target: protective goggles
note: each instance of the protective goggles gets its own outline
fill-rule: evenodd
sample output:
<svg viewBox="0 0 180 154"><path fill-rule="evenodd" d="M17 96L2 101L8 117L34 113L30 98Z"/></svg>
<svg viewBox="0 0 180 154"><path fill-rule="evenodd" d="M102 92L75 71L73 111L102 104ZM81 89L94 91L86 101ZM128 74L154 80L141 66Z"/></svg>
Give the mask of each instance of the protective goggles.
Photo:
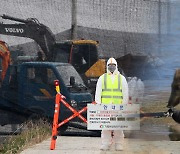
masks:
<svg viewBox="0 0 180 154"><path fill-rule="evenodd" d="M115 66L117 65L113 63L109 63L111 64L108 64L108 66Z"/></svg>

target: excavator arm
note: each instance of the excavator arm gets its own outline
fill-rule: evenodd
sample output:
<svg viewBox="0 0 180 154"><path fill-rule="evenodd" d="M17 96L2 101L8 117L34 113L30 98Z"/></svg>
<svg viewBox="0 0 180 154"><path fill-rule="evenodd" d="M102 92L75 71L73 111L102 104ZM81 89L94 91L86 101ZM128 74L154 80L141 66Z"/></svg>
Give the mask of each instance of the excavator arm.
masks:
<svg viewBox="0 0 180 154"><path fill-rule="evenodd" d="M12 16L2 15L1 18L17 22L20 22L18 23L12 24L8 24L0 23L0 34L8 35L13 36L23 37L30 38L37 42L37 43L41 48L43 51L45 55L45 58L51 61L52 56L51 49L55 43L55 37L51 30L46 26L40 23L39 22L37 19L33 18L25 19L27 20L11 17Z"/></svg>
<svg viewBox="0 0 180 154"><path fill-rule="evenodd" d="M8 49L8 47L5 42L0 40L0 58L2 58L2 65L1 80L3 81L6 74L6 72L8 68L8 67L10 64L10 53Z"/></svg>

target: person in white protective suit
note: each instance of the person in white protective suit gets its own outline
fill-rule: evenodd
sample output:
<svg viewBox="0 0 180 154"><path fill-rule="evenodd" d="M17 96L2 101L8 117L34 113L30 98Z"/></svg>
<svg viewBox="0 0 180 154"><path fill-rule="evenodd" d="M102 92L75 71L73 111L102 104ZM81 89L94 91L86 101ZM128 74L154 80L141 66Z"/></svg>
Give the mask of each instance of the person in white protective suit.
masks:
<svg viewBox="0 0 180 154"><path fill-rule="evenodd" d="M140 79L138 79L137 82L138 96L138 101L137 99L138 103L142 104L143 103L144 95L144 84L142 80Z"/></svg>
<svg viewBox="0 0 180 154"><path fill-rule="evenodd" d="M119 73L116 60L114 58L110 58L107 62L107 73L104 74L100 76L97 82L96 89L95 98L95 102L98 104L123 104L128 103L128 85L125 77ZM116 151L123 150L124 134L122 130L102 130L101 135L101 139L102 143L101 146L101 150L109 150L113 142L114 140L115 146ZM113 133L113 138L112 136Z"/></svg>
<svg viewBox="0 0 180 154"><path fill-rule="evenodd" d="M143 102L144 88L144 84L141 80L141 79L136 78L138 77L131 77L131 78L128 83L129 93L129 103L132 104L139 104Z"/></svg>
<svg viewBox="0 0 180 154"><path fill-rule="evenodd" d="M136 85L137 79L136 77L131 77L131 78L128 82L129 97L129 102L130 104L134 104L136 100L137 96L137 89Z"/></svg>

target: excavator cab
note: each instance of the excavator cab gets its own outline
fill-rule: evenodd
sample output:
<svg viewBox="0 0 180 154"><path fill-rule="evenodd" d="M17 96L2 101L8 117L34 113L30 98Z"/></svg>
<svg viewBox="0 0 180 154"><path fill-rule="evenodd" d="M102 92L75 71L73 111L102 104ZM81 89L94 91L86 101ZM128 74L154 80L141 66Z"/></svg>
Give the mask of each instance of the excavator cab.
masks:
<svg viewBox="0 0 180 154"><path fill-rule="evenodd" d="M72 41L71 51L70 60L69 58L69 63L71 63L76 69L80 74L85 73L98 59L98 52L97 50L98 42L91 40L74 40L76 41Z"/></svg>
<svg viewBox="0 0 180 154"><path fill-rule="evenodd" d="M77 71L81 74L86 72L98 59L98 54L97 47L98 43L97 41L89 40L74 40L70 41L66 41L62 43L56 43L56 44L53 50L53 58L55 61L56 62L67 62L73 65Z"/></svg>
<svg viewBox="0 0 180 154"><path fill-rule="evenodd" d="M62 43L56 43L53 50L53 58L55 62L64 62L72 64L77 71L81 76L85 82L85 83L87 86L88 87L94 91L93 87L94 88L97 81L97 78L104 73L105 73L105 60L103 59L99 59L98 54L98 42L93 40L72 40L70 41L66 41Z"/></svg>

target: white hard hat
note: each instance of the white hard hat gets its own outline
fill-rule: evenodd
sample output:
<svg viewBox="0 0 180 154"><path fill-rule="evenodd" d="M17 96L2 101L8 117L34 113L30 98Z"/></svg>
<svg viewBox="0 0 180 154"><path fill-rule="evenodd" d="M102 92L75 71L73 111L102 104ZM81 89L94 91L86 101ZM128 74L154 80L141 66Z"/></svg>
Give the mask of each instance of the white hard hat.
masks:
<svg viewBox="0 0 180 154"><path fill-rule="evenodd" d="M110 60L107 61L107 66L110 64L115 64L117 67L117 61L112 57L108 59Z"/></svg>

